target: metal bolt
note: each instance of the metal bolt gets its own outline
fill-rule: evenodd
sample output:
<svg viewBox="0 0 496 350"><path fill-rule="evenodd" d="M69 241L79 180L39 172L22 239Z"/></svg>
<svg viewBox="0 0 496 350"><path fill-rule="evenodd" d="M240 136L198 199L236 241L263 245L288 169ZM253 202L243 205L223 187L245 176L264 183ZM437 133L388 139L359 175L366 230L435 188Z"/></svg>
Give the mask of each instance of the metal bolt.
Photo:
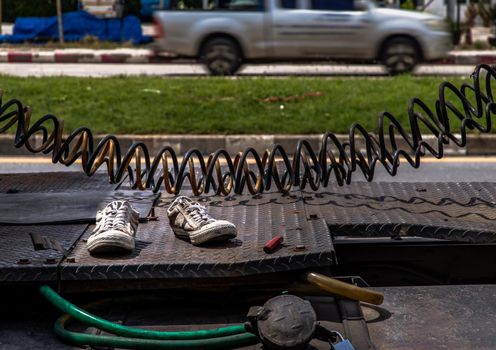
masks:
<svg viewBox="0 0 496 350"><path fill-rule="evenodd" d="M31 262L31 260L26 258L22 258L24 259L19 259L17 262L17 264L24 265L30 264Z"/></svg>

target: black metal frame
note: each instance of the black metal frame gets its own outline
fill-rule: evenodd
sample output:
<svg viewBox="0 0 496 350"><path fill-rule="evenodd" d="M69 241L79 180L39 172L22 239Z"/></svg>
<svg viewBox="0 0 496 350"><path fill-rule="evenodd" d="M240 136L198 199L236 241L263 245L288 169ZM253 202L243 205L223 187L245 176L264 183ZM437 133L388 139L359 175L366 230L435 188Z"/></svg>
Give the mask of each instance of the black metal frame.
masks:
<svg viewBox="0 0 496 350"><path fill-rule="evenodd" d="M334 275L359 275L369 284L373 286L404 286L478 284L496 283L496 244L463 243L421 238L404 238L400 240L373 238L369 239L336 239L334 243L338 264L331 269Z"/></svg>

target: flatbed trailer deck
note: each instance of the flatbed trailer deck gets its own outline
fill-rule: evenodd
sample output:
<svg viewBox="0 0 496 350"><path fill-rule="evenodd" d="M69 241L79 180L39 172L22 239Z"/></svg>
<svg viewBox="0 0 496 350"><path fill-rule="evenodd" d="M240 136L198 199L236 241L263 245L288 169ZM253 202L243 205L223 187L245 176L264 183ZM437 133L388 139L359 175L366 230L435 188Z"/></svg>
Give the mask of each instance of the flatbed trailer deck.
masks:
<svg viewBox="0 0 496 350"><path fill-rule="evenodd" d="M489 183L375 183L357 182L348 187L330 186L318 192L293 191L287 194L267 193L258 195L204 196L198 198L214 215L234 221L239 229L239 237L228 244L198 248L174 237L166 221L165 210L173 197L168 194L154 194L148 191L134 193L125 180L116 185L109 184L103 173L90 178L78 173L2 175L0 182L1 193L13 203L25 196L48 197L70 193L76 198L80 194L98 190L103 202L109 200L108 190L140 204L145 219L139 226L136 251L130 255L93 257L86 252L85 240L92 230L92 218L87 218L95 201L79 203L83 209L75 222L70 222L70 215L60 222L60 214L40 216L43 222L26 224L11 222L13 215L5 215L0 230L0 276L5 314L0 332L3 349L32 348L62 349L69 347L55 339L50 324L58 313L37 295L36 287L42 284L52 285L73 301L81 303L111 296L157 294L169 301L160 306L115 308L100 315L129 324L165 330L190 329L242 322L250 305L285 291L296 293L311 301L320 318L352 339L357 330L345 329L339 305L343 301L304 287L299 278L303 272L311 270L334 276L355 276L347 279L359 284L364 282L385 294L385 304L379 307L363 304L360 310L363 318L354 327L362 328L356 349L373 349L363 338L363 331L377 349L473 348L490 349L496 347L493 334L488 328L496 319L495 286L493 232L495 184ZM275 234L284 235L285 244L273 254L263 253L263 244ZM313 341L313 347L325 349L326 343ZM305 245L303 251L294 248Z"/></svg>

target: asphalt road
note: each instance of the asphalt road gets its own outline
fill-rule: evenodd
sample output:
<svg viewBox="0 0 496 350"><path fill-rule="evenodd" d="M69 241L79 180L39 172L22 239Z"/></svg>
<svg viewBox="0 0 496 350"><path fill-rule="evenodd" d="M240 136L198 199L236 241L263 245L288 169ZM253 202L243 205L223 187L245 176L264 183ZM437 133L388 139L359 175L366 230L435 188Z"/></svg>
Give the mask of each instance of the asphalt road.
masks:
<svg viewBox="0 0 496 350"><path fill-rule="evenodd" d="M119 64L70 64L40 63L1 63L0 68L1 74L25 77L30 76L53 76L102 77L124 75L182 76L195 76L207 74L203 66L196 64ZM309 76L385 76L385 69L379 65L340 65L318 64L273 64L269 65L247 65L240 71L239 76L284 76L288 75ZM434 75L458 75L469 76L473 71L474 65L419 65L413 74L421 76Z"/></svg>
<svg viewBox="0 0 496 350"><path fill-rule="evenodd" d="M440 160L429 158L424 159L419 169L413 169L406 164L399 169L397 176L393 177L389 176L382 168L377 168L377 172L374 181L391 182L496 182L496 157L451 157ZM59 164L52 164L48 157L0 157L0 174L5 173L50 172L57 171L81 171L81 164L75 164L70 167L66 167ZM365 181L361 174L355 173L354 181Z"/></svg>

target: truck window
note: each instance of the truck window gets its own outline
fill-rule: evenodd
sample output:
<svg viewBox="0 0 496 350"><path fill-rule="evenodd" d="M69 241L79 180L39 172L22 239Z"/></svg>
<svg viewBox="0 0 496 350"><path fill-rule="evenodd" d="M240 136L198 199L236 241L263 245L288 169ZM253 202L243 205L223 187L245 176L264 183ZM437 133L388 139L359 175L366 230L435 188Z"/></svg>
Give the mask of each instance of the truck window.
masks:
<svg viewBox="0 0 496 350"><path fill-rule="evenodd" d="M296 9L297 7L297 5L296 0L280 0L280 8L285 9Z"/></svg>
<svg viewBox="0 0 496 350"><path fill-rule="evenodd" d="M170 9L173 10L202 10L204 1L202 0L171 0L170 3ZM213 1L209 0L207 3L209 8L213 7L212 6Z"/></svg>
<svg viewBox="0 0 496 350"><path fill-rule="evenodd" d="M316 10L322 10L343 11L354 11L355 9L353 0L311 0L311 9Z"/></svg>
<svg viewBox="0 0 496 350"><path fill-rule="evenodd" d="M170 10L219 10L226 11L224 10L237 11L264 11L264 0L171 0Z"/></svg>
<svg viewBox="0 0 496 350"><path fill-rule="evenodd" d="M214 9L223 10L246 11L264 11L264 0L217 0Z"/></svg>

